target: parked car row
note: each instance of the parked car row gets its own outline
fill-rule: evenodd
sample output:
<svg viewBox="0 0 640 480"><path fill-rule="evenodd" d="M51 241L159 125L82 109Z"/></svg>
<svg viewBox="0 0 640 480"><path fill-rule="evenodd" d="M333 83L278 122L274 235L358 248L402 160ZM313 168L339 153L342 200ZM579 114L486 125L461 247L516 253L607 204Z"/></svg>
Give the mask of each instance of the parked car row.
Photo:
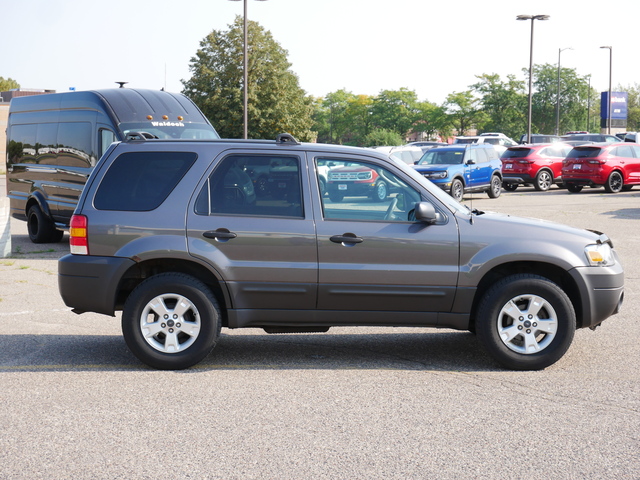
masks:
<svg viewBox="0 0 640 480"><path fill-rule="evenodd" d="M508 148L501 158L502 164L503 187L508 191L514 191L521 185L533 185L537 191L546 191L554 184L567 188L570 193L580 192L585 186L594 187L604 187L607 192L612 193L629 190L640 183L640 145L626 142L614 143L590 143L573 146L561 143L547 144L529 144Z"/></svg>

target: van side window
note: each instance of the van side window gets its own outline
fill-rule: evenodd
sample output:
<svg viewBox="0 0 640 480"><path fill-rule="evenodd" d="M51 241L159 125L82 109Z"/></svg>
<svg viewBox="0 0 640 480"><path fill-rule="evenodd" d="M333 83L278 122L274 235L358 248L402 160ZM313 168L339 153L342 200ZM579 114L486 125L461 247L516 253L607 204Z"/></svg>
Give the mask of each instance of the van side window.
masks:
<svg viewBox="0 0 640 480"><path fill-rule="evenodd" d="M58 153L57 164L64 166L80 167L91 168L95 163L95 157L93 154L91 146L92 132L92 125L88 122L69 122L67 123L60 123L58 129Z"/></svg>
<svg viewBox="0 0 640 480"><path fill-rule="evenodd" d="M116 141L116 137L114 132L110 130L106 129L100 129L99 132L99 157L101 157L106 151L109 148L110 144Z"/></svg>
<svg viewBox="0 0 640 480"><path fill-rule="evenodd" d="M9 163L36 163L36 143L37 125L33 124L27 124L25 125L13 125L11 128L11 139L8 144L7 148Z"/></svg>
<svg viewBox="0 0 640 480"><path fill-rule="evenodd" d="M194 163L197 157L196 153L188 152L129 152L121 155L114 161L103 178L96 193L94 203L96 209L101 210L128 211L149 211L153 210L162 204Z"/></svg>
<svg viewBox="0 0 640 480"><path fill-rule="evenodd" d="M300 161L299 157L260 155L234 155L224 158L213 172L201 190L197 199L195 209L196 214L205 215L229 214L236 215L293 217L303 218L302 190L301 186Z"/></svg>

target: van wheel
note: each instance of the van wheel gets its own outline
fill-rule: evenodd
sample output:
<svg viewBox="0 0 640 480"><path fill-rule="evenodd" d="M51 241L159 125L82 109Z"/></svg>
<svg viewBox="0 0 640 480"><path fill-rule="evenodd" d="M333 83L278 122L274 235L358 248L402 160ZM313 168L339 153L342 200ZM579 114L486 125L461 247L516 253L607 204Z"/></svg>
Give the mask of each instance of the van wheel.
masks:
<svg viewBox="0 0 640 480"><path fill-rule="evenodd" d="M144 363L154 368L167 370L184 369L196 364L205 358L215 346L221 329L221 316L217 300L211 291L204 283L189 275L177 273L163 273L151 277L139 284L125 302L122 317L122 331L126 344L135 356Z"/></svg>
<svg viewBox="0 0 640 480"><path fill-rule="evenodd" d="M58 242L62 239L64 232L56 229L53 221L44 214L38 205L33 205L28 209L27 220L27 227L30 240L34 243L54 243Z"/></svg>
<svg viewBox="0 0 640 480"><path fill-rule="evenodd" d="M497 198L500 196L502 189L502 183L500 179L497 175L493 175L491 180L490 187L487 193L490 198Z"/></svg>
<svg viewBox="0 0 640 480"><path fill-rule="evenodd" d="M567 295L558 285L543 277L531 274L519 274L509 276L495 283L486 293L479 306L476 318L476 329L479 341L493 358L507 368L517 370L537 370L546 368L556 362L565 354L572 342L576 327L576 318L574 309Z"/></svg>
<svg viewBox="0 0 640 480"><path fill-rule="evenodd" d="M623 178L620 172L614 170L609 176L604 186L607 193L619 193L623 188L624 183Z"/></svg>

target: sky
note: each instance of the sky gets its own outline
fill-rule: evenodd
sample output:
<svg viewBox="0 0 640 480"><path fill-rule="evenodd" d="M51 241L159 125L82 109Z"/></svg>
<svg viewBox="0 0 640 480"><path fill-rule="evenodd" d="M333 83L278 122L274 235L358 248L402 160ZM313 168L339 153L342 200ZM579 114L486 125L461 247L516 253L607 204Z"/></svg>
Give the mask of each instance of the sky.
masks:
<svg viewBox="0 0 640 480"><path fill-rule="evenodd" d="M574 68L579 76L591 75L591 84L598 92L609 89L609 50L600 46L612 46L612 87L640 85L637 41L640 0L618 0L614 2L578 2L567 0L460 0L446 1L412 0L247 0L248 18L261 24L287 52L292 71L298 76L300 87L317 98L343 88L351 93L375 96L383 90L409 89L415 91L419 100L442 104L450 93L464 91L477 81L476 75L497 73L504 81L509 73L525 81L523 70L529 67L531 21L516 21L517 15L551 15L548 21L534 21L533 62L557 65L560 48L561 67ZM189 65L203 39L213 30L227 31L235 16L243 14L243 1L222 0L109 0L22 0L3 2L1 30L0 77L15 79L23 88L67 91L117 87L115 82L128 81L128 87L180 91L191 75Z"/></svg>

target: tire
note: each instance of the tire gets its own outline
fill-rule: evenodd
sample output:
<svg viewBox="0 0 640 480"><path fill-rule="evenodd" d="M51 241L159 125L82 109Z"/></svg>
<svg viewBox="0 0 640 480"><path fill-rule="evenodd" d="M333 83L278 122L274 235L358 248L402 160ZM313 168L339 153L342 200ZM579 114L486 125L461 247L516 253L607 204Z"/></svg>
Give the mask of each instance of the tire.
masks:
<svg viewBox="0 0 640 480"><path fill-rule="evenodd" d="M515 370L538 370L543 369L557 362L567 351L574 337L576 326L576 318L574 308L565 292L556 284L543 277L530 274L519 274L509 276L495 283L486 293L480 303L476 318L476 328L478 339L489 354L504 367Z"/></svg>
<svg viewBox="0 0 640 480"><path fill-rule="evenodd" d="M546 191L550 189L553 184L553 176L549 170L544 169L539 171L535 178L534 185L535 190L540 191Z"/></svg>
<svg viewBox="0 0 640 480"><path fill-rule="evenodd" d="M503 187L505 191L511 192L516 191L519 185L516 183L503 183Z"/></svg>
<svg viewBox="0 0 640 480"><path fill-rule="evenodd" d="M334 191L330 192L329 193L329 197L332 202L336 203L340 203L344 199L344 195L341 193Z"/></svg>
<svg viewBox="0 0 640 480"><path fill-rule="evenodd" d="M622 187L622 191L628 191L632 190L633 186L634 185L625 185Z"/></svg>
<svg viewBox="0 0 640 480"><path fill-rule="evenodd" d="M203 360L215 347L221 328L221 316L217 300L211 291L204 283L189 275L178 273L163 273L148 278L136 287L125 302L122 318L122 331L126 344L134 355L144 363L154 368L166 370L175 370L188 368Z"/></svg>
<svg viewBox="0 0 640 480"><path fill-rule="evenodd" d="M452 182L451 187L450 194L453 198L459 202L462 200L464 193L464 187L462 181L459 179L454 179Z"/></svg>
<svg viewBox="0 0 640 480"><path fill-rule="evenodd" d="M607 193L617 193L621 192L624 186L624 183L622 175L619 171L613 171L609 176L604 186Z"/></svg>
<svg viewBox="0 0 640 480"><path fill-rule="evenodd" d="M500 196L502 189L502 183L500 179L497 175L493 175L491 179L490 187L487 193L490 199L491 198L497 198Z"/></svg>
<svg viewBox="0 0 640 480"><path fill-rule="evenodd" d="M569 192L572 193L580 193L583 188L583 186L581 185L571 184L567 184L566 186Z"/></svg>
<svg viewBox="0 0 640 480"><path fill-rule="evenodd" d="M388 195L388 188L386 182L382 181L378 181L374 186L374 190L371 196L372 201L380 202L384 201Z"/></svg>
<svg viewBox="0 0 640 480"><path fill-rule="evenodd" d="M32 242L37 244L42 243L57 243L62 239L64 232L56 229L52 220L44 214L38 205L32 205L29 209L27 215L27 226L29 237Z"/></svg>

